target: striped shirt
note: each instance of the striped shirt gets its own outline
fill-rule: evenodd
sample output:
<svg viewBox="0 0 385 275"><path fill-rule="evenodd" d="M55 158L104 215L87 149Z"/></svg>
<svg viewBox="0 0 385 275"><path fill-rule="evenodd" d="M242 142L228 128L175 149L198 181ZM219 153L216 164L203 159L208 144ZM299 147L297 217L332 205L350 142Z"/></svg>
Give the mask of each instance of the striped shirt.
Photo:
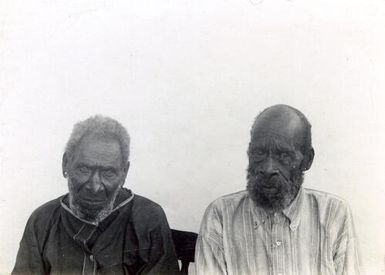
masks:
<svg viewBox="0 0 385 275"><path fill-rule="evenodd" d="M284 211L269 214L261 208L256 206L246 190L219 198L209 205L204 215L197 243L195 257L197 274L266 274L277 275L302 274L306 275L317 274L360 274L358 260L356 242L351 214L348 206L341 198L324 192L302 188L293 202Z"/></svg>

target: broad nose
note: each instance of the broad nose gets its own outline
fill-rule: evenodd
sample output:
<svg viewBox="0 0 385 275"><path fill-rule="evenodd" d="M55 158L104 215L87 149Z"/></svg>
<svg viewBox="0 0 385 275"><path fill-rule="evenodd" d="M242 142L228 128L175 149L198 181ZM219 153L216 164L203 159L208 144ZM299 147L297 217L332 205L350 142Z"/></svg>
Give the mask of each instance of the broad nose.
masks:
<svg viewBox="0 0 385 275"><path fill-rule="evenodd" d="M262 165L261 173L265 176L270 177L278 174L278 170L276 166L274 158L269 154L269 155L266 159L263 166Z"/></svg>
<svg viewBox="0 0 385 275"><path fill-rule="evenodd" d="M92 176L91 177L90 181L88 185L88 188L91 192L96 194L97 193L103 189L103 186L100 175L99 170L96 169Z"/></svg>

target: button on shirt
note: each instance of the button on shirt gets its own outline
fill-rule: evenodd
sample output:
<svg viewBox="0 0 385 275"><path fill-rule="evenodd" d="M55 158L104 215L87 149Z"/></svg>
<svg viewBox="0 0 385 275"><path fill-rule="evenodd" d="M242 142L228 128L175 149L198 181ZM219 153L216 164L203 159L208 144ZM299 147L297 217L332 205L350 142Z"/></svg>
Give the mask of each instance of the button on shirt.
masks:
<svg viewBox="0 0 385 275"><path fill-rule="evenodd" d="M20 244L15 266L12 274L17 275L36 274L129 274L175 274L179 271L171 234L165 214L159 205L139 195L133 195L131 191L123 188L119 193L116 202L116 206L111 214L98 224L85 221L76 216L68 206L68 195L64 196L47 203L37 209L30 217Z"/></svg>
<svg viewBox="0 0 385 275"><path fill-rule="evenodd" d="M203 218L197 244L195 257L197 274L272 274L277 275L306 274L360 274L359 269L356 242L351 214L345 202L336 196L323 192L307 189L301 189L294 201L284 210L273 214L269 214L261 208L256 206L249 196L247 190L225 196L214 201L207 209Z"/></svg>

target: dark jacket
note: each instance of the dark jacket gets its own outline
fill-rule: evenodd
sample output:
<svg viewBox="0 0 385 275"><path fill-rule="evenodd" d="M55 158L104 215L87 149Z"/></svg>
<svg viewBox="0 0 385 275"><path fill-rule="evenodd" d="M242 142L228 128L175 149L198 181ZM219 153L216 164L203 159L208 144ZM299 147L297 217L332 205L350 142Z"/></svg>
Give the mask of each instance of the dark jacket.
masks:
<svg viewBox="0 0 385 275"><path fill-rule="evenodd" d="M161 207L157 204L143 197L132 194L128 189L122 189L117 198L117 205L113 212L99 224L92 224L79 219L69 210L67 200L68 195L60 197L43 205L33 212L27 223L20 245L15 266L12 274L174 274L179 270L170 231L166 217Z"/></svg>

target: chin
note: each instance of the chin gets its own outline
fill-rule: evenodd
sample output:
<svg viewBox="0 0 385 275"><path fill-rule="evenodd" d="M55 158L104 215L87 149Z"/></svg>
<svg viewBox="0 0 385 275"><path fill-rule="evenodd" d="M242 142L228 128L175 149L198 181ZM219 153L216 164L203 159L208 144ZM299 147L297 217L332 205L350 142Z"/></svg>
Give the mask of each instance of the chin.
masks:
<svg viewBox="0 0 385 275"><path fill-rule="evenodd" d="M106 202L96 202L88 200L81 200L77 198L71 202L70 203L70 207L73 212L80 218L90 221L94 221L97 220L100 212L103 212L106 207Z"/></svg>
<svg viewBox="0 0 385 275"><path fill-rule="evenodd" d="M278 211L282 210L288 206L294 200L298 193L301 187L303 180L303 174L297 174L291 181L287 181L281 178L280 182L277 182L275 188L276 188L275 192L271 192L271 191L262 187L264 182L264 180L259 177L248 174L247 180L247 190L250 196L257 206L261 207L268 210Z"/></svg>
<svg viewBox="0 0 385 275"><path fill-rule="evenodd" d="M102 199L98 198L90 198L81 194L72 192L73 190L70 189L69 203L71 208L77 216L83 219L90 221L99 221L103 219L111 213L118 191L113 194L112 196L106 197Z"/></svg>
<svg viewBox="0 0 385 275"><path fill-rule="evenodd" d="M91 211L99 211L106 207L106 205L107 203L103 201L104 202L83 201L85 200L78 202L78 205L83 209L87 209Z"/></svg>
<svg viewBox="0 0 385 275"><path fill-rule="evenodd" d="M267 210L277 211L282 210L288 206L292 200L292 196L279 194L273 195L269 193L266 193L259 189L256 189L248 188L248 193L249 191L250 196L257 205Z"/></svg>

